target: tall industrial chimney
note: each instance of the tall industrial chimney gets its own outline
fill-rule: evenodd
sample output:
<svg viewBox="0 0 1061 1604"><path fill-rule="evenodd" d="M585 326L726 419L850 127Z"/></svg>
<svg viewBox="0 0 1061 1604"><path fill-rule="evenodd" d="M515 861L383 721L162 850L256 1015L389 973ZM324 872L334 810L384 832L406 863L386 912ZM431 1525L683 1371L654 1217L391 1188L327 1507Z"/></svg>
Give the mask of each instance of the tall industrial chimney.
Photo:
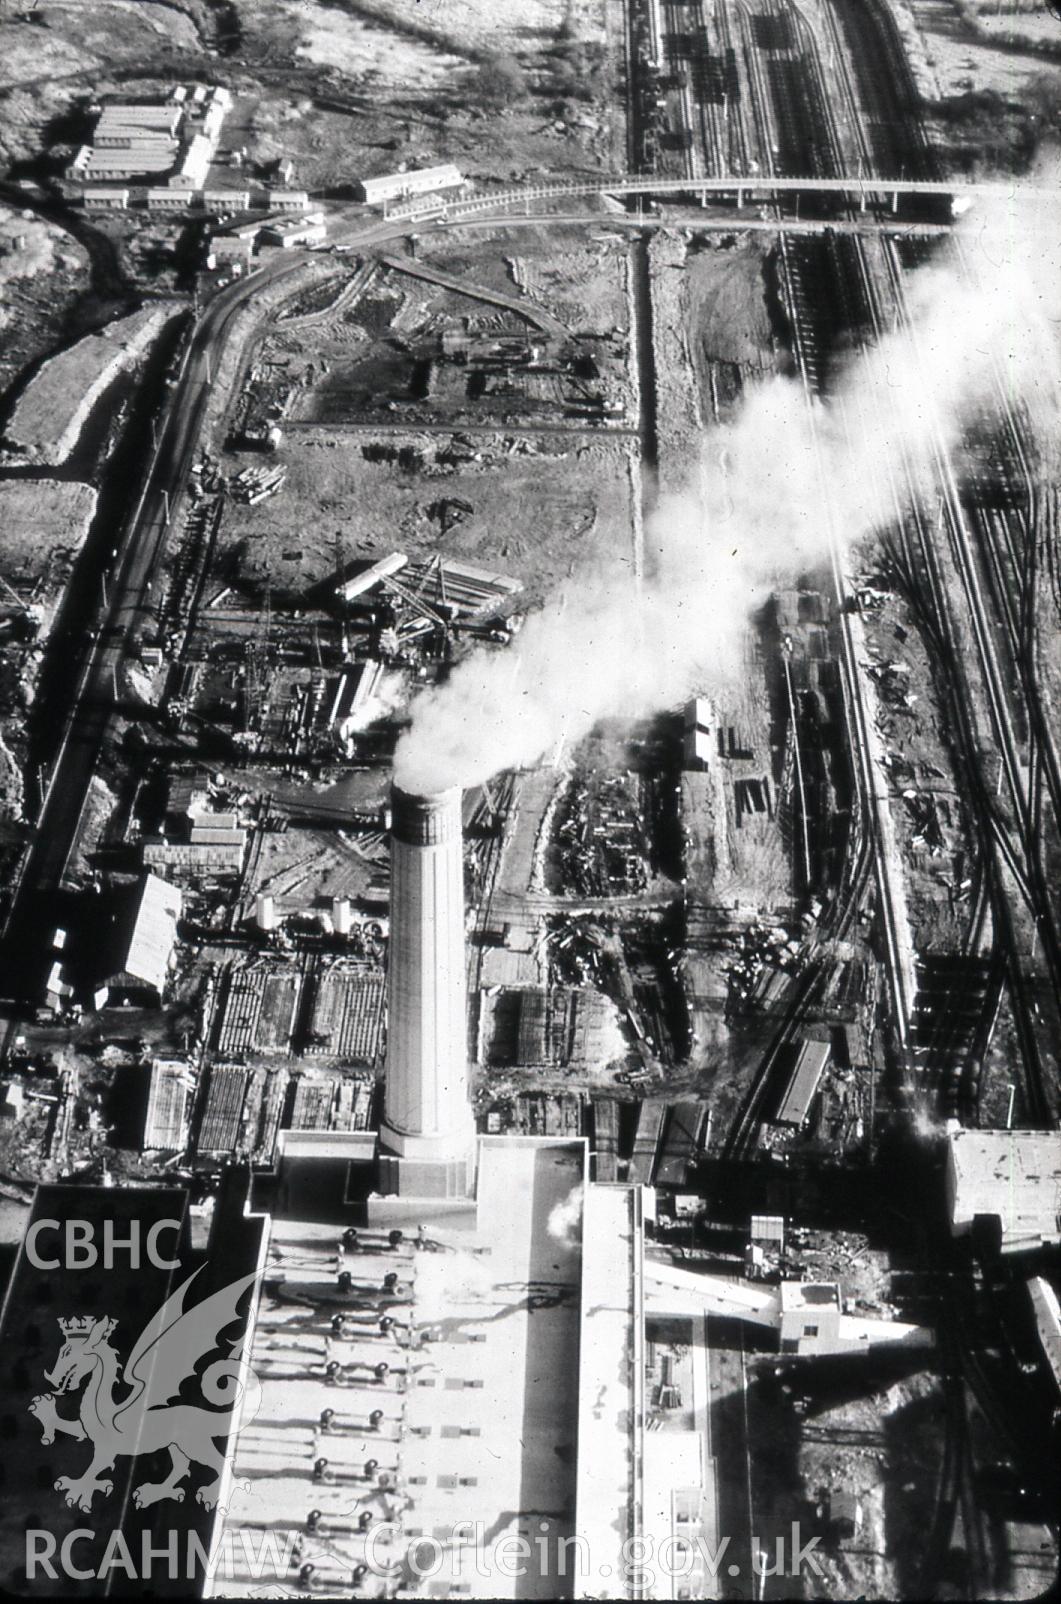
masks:
<svg viewBox="0 0 1061 1604"><path fill-rule="evenodd" d="M475 1134L467 1087L467 1045L461 792L459 787L431 795L415 795L392 788L390 947L388 981L388 1024L384 1114L380 1135L387 1191L416 1195L461 1195L467 1192Z"/></svg>

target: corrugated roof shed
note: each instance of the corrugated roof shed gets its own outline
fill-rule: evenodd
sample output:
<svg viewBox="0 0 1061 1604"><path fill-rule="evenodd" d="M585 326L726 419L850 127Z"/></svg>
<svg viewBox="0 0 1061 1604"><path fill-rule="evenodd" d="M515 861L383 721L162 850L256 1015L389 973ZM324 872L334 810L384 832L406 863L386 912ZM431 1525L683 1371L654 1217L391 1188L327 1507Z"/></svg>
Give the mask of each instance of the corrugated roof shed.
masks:
<svg viewBox="0 0 1061 1604"><path fill-rule="evenodd" d="M196 1147L199 1152L231 1152L239 1139L245 1096L251 1071L242 1068L229 1066L215 1066L211 1069Z"/></svg>
<svg viewBox="0 0 1061 1604"><path fill-rule="evenodd" d="M831 1055L830 1043L805 1040L801 1047L777 1116L778 1122L799 1126L804 1123Z"/></svg>
<svg viewBox="0 0 1061 1604"><path fill-rule="evenodd" d="M172 104L118 104L104 106L96 126L97 130L108 127L163 127L171 132L177 127L182 114L180 106Z"/></svg>
<svg viewBox="0 0 1061 1604"><path fill-rule="evenodd" d="M246 833L243 829L237 828L216 827L205 824L194 824L189 835L192 845L208 845L237 847L241 849L245 843Z"/></svg>
<svg viewBox="0 0 1061 1604"><path fill-rule="evenodd" d="M146 842L143 847L142 856L145 866L178 870L194 874L236 872L242 867L244 848L243 842L220 844L165 842Z"/></svg>
<svg viewBox="0 0 1061 1604"><path fill-rule="evenodd" d="M142 1146L144 1150L183 1150L187 1141L190 1090L192 1086L192 1076L189 1067L180 1061L156 1060L152 1063L149 1093Z"/></svg>

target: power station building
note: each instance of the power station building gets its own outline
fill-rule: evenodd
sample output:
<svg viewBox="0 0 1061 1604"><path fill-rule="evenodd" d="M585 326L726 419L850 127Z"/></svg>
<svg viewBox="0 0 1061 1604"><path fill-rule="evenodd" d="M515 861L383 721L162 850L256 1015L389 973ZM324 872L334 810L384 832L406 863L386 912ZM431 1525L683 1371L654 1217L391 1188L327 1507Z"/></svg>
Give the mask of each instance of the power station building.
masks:
<svg viewBox="0 0 1061 1604"><path fill-rule="evenodd" d="M175 1464L169 1481L188 1493L176 1506L152 1487L146 1512L128 1469L79 1521L152 1538L157 1553L170 1526L200 1534L214 1560L187 1579L204 1596L277 1596L277 1591L328 1597L636 1598L702 1596L701 1560L726 1533L746 1568L752 1537L727 1499L743 1497L744 1477L717 1471L731 1445L713 1440L706 1321L721 1312L775 1332L782 1351L855 1351L878 1341L924 1342L920 1329L845 1317L838 1288L819 1284L802 1292L700 1276L652 1260L644 1227L654 1199L641 1185L593 1183L584 1139L476 1135L468 1098L461 794L415 795L392 793L392 882L386 1075L380 1132L282 1131L271 1171L231 1171L217 1205L207 1258L215 1287L223 1264L254 1281L245 1335L234 1348L255 1379L253 1409L226 1442L215 1503L195 1498L203 1469ZM88 1445L63 1438L44 1455L33 1442L33 1483L6 1515L8 1552L29 1521L46 1526L55 1470L86 1472ZM58 1314L121 1314L126 1356L156 1296L111 1311L106 1274L82 1291L66 1272ZM26 1395L42 1390L59 1341L40 1312L21 1382ZM9 1341L37 1284L25 1265L8 1293L1 1339ZM673 1574L645 1568L645 1542L669 1555ZM159 1194L124 1192L123 1206L157 1211ZM114 1580L104 1570L77 1589L102 1595ZM96 1213L106 1212L106 1190L90 1188ZM85 1189L70 1188L67 1208L79 1209ZM26 1592L55 1588L45 1571Z"/></svg>

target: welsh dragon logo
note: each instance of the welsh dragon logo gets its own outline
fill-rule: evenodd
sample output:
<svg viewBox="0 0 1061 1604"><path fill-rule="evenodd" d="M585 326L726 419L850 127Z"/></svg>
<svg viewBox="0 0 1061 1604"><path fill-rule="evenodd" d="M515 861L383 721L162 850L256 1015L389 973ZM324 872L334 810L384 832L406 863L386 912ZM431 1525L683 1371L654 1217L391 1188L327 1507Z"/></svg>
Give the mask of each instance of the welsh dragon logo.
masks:
<svg viewBox="0 0 1061 1604"><path fill-rule="evenodd" d="M198 1270L171 1295L141 1332L124 1367L109 1339L117 1324L116 1319L80 1316L58 1321L64 1341L52 1370L43 1374L54 1390L34 1398L28 1408L42 1425L44 1445L50 1445L60 1433L92 1444L92 1457L82 1476L61 1476L53 1483L68 1505L88 1512L97 1493L110 1494L114 1485L106 1476L119 1456L137 1456L166 1448L172 1467L165 1481L140 1484L132 1495L138 1509L168 1499L183 1501L186 1491L180 1485L194 1463L215 1471L215 1479L196 1490L195 1499L208 1509L216 1506L226 1460L215 1442L250 1423L261 1404L261 1387L255 1374L240 1362L243 1341L233 1342L229 1355L208 1365L197 1384L202 1398L214 1409L174 1401L201 1361L218 1348L222 1332L238 1318L238 1300L259 1274L254 1271L186 1309L185 1298ZM83 1385L77 1417L60 1415L57 1402Z"/></svg>

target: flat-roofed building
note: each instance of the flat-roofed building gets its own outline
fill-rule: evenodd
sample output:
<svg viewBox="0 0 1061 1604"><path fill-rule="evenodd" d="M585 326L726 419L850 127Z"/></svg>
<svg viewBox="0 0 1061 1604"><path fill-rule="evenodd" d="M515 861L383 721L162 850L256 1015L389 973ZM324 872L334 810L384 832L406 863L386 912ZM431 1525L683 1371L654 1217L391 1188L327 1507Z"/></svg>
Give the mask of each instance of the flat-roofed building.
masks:
<svg viewBox="0 0 1061 1604"><path fill-rule="evenodd" d="M825 1071L831 1060L831 1048L830 1043L808 1040L800 1044L794 1065L779 1106L777 1117L779 1123L800 1127L805 1123Z"/></svg>
<svg viewBox="0 0 1061 1604"><path fill-rule="evenodd" d="M948 1133L946 1181L953 1234L967 1234L978 1220L984 1221L985 1228L996 1234L1002 1253L1026 1250L1061 1242L1061 1140L1057 1131L958 1129Z"/></svg>
<svg viewBox="0 0 1061 1604"><path fill-rule="evenodd" d="M176 172L169 181L172 186L185 184L194 189L201 189L205 183L214 151L214 143L203 134L195 134L190 142L180 162Z"/></svg>
<svg viewBox="0 0 1061 1604"><path fill-rule="evenodd" d="M219 102L215 100L210 103L202 119L201 126L204 134L215 144L220 135L227 109Z"/></svg>
<svg viewBox="0 0 1061 1604"><path fill-rule="evenodd" d="M263 228L261 235L262 242L284 248L323 243L327 237L327 230L324 223L305 220L288 226L274 225Z"/></svg>

